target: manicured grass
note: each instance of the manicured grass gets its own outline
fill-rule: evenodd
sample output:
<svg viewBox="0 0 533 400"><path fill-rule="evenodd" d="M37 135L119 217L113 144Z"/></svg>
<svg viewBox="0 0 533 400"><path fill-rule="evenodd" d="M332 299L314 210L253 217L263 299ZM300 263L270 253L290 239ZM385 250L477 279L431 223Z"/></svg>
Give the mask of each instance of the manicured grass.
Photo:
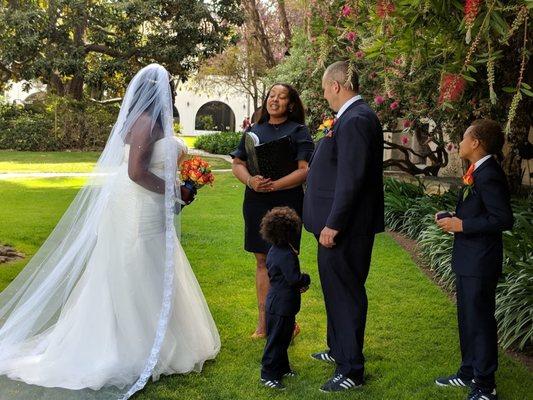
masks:
<svg viewBox="0 0 533 400"><path fill-rule="evenodd" d="M0 173L15 172L90 172L93 168L100 154L99 152L40 152L6 151L2 150L0 153Z"/></svg>
<svg viewBox="0 0 533 400"><path fill-rule="evenodd" d="M231 163L221 158L216 157L212 157L202 156L200 157L210 163L211 169L231 169Z"/></svg>
<svg viewBox="0 0 533 400"><path fill-rule="evenodd" d="M178 135L178 137L185 141L186 145L190 148L194 148L197 137L198 136L190 136L182 135Z"/></svg>
<svg viewBox="0 0 533 400"><path fill-rule="evenodd" d="M301 255L301 268L311 274L312 282L310 290L303 295L302 310L297 317L303 331L290 349L290 360L299 377L286 380L288 389L280 394L258 386L260 362L264 341L252 341L249 337L255 325L256 312L253 257L241 250L243 229L241 207L243 188L228 172L216 175L215 186L202 189L195 202L184 210L182 224L182 242L201 285L221 334L223 349L215 361L207 363L202 374L165 377L155 383L151 383L133 399L139 400L204 399L214 400L285 399L324 399L331 396L319 392L318 387L334 373L332 367L312 360L308 354L325 348L325 314L316 265L316 245L312 235L304 234ZM457 369L460 359L456 323L455 307L448 297L415 266L407 253L385 233L377 237L373 255L373 263L368 281L369 309L365 348L368 384L359 391L334 395L337 399L392 400L465 399L466 391L459 389L436 388L432 381L436 376L452 373ZM0 242L9 242L30 255L46 237L83 182L77 179L0 181ZM497 377L499 394L503 400L525 400L533 391L533 376L520 364L502 353ZM6 285L22 267L25 261L0 267L0 288Z"/></svg>
<svg viewBox="0 0 533 400"><path fill-rule="evenodd" d="M21 172L25 173L44 172L67 173L77 172L84 173L91 172L100 154L99 152L31 152L9 151L0 151L0 173L10 173ZM212 169L226 169L231 168L231 164L224 160L217 157L202 157L211 164Z"/></svg>

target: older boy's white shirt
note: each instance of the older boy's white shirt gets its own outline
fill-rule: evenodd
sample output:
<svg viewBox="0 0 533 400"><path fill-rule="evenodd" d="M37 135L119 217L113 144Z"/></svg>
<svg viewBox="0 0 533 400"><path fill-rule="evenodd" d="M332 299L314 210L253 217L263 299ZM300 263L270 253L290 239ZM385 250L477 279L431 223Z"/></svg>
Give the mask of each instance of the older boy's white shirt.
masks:
<svg viewBox="0 0 533 400"><path fill-rule="evenodd" d="M339 110L336 115L336 119L339 119L344 112L350 107L350 105L359 100L362 99L361 95L356 95L350 99L345 103L343 105Z"/></svg>
<svg viewBox="0 0 533 400"><path fill-rule="evenodd" d="M477 161L474 165L474 170L478 168L487 160L493 156L490 154Z"/></svg>

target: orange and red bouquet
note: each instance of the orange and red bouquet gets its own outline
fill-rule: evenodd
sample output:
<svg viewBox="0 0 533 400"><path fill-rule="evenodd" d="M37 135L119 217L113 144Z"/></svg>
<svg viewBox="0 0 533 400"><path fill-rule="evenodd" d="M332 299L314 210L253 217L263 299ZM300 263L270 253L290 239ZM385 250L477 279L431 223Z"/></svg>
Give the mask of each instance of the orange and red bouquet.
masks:
<svg viewBox="0 0 533 400"><path fill-rule="evenodd" d="M211 167L209 163L198 156L185 160L181 165L180 172L180 176L185 185L194 187L194 189L198 189L202 187L207 184L211 185L214 181L214 176L211 170Z"/></svg>

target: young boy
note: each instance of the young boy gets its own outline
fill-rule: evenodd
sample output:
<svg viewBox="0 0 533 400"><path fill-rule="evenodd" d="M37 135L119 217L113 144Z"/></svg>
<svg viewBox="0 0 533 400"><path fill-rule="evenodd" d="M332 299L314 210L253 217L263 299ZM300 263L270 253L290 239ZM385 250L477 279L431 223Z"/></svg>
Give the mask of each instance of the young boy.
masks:
<svg viewBox="0 0 533 400"><path fill-rule="evenodd" d="M292 338L295 322L295 317L300 309L301 294L307 290L310 284L310 278L308 274L301 274L299 264L298 253L291 243L295 243L301 228L301 220L295 211L288 207L276 207L269 211L261 221L261 234L266 241L273 244L267 255L266 261L270 283L270 288L267 296L266 307L267 341L262 360L261 381L264 386L275 389L283 390L282 378L288 376L296 376L290 366L287 351Z"/></svg>
<svg viewBox="0 0 533 400"><path fill-rule="evenodd" d="M510 196L505 174L494 156L501 158L501 152L504 142L504 135L498 123L487 119L475 120L465 132L459 148L459 154L462 159L469 161L470 166L463 178L465 185L459 196L455 217L436 218L437 225L445 231L455 233L452 257L452 267L456 275L457 307L462 364L455 375L437 379L436 384L440 386L467 386L471 388L467 400L497 400L495 374L498 365L497 354L497 326L495 318L495 298L497 282L502 270L503 254L502 231L511 229L513 224L513 216L510 204Z"/></svg>

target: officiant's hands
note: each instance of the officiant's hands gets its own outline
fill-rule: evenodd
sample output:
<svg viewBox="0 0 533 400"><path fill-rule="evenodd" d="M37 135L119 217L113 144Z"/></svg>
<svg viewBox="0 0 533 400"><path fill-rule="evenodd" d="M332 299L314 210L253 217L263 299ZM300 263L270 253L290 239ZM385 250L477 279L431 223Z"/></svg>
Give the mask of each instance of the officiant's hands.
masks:
<svg viewBox="0 0 533 400"><path fill-rule="evenodd" d="M271 178L264 178L263 176L259 175L254 175L256 176L251 176L248 181L248 186L253 190L257 192L271 192L273 187Z"/></svg>
<svg viewBox="0 0 533 400"><path fill-rule="evenodd" d="M323 246L327 248L331 248L336 245L335 240L335 238L339 232L339 231L330 228L326 227L324 227L320 234L319 241L319 243Z"/></svg>

